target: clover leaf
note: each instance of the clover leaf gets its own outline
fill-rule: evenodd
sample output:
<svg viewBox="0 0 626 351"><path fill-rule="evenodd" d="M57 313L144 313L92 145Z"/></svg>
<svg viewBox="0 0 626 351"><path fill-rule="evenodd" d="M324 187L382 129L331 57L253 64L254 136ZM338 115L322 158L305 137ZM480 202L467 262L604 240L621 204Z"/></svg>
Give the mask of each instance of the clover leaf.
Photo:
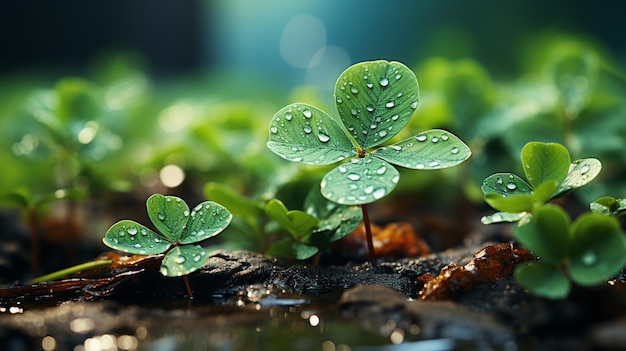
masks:
<svg viewBox="0 0 626 351"><path fill-rule="evenodd" d="M550 298L561 298L567 296L571 288L570 280L580 285L589 286L604 282L618 274L626 265L626 239L616 218L594 213L584 213L572 224L564 210L557 206L548 204L540 207L533 212L528 222L514 228L513 233L515 237L521 244L540 257L540 261L528 263L518 267L515 274L520 283L536 294Z"/></svg>
<svg viewBox="0 0 626 351"><path fill-rule="evenodd" d="M613 216L618 217L626 214L626 199L619 199L611 197L603 197L596 200L590 204L590 210L594 213Z"/></svg>
<svg viewBox="0 0 626 351"><path fill-rule="evenodd" d="M268 148L281 157L290 161L308 164L326 165L352 158L349 162L342 163L325 175L320 184L323 196L334 202L346 205L361 205L373 202L389 194L399 181L399 174L393 165L414 169L437 169L450 167L461 163L471 155L469 147L451 133L441 130L430 130L388 146L380 146L399 133L411 118L418 104L419 90L416 77L411 70L401 63L381 60L355 64L342 73L336 83L334 95L340 119L346 131L329 115L316 107L303 103L297 103L286 106L275 114L270 124Z"/></svg>
<svg viewBox="0 0 626 351"><path fill-rule="evenodd" d="M569 153L565 147L556 143L529 142L525 145L521 153L521 162L528 182L513 173L496 173L486 178L483 182L481 189L488 204L500 212L482 218L483 224L488 224L507 221L514 222L524 218L526 214L531 213L537 208L552 199L561 197L573 190L587 184L597 176L601 169L601 162L594 158L579 159L571 163Z"/></svg>
<svg viewBox="0 0 626 351"><path fill-rule="evenodd" d="M122 220L112 225L106 233L103 239L104 244L112 248L132 254L147 255L166 253L161 264L160 272L164 275L171 277L187 275L203 266L207 261L209 256L205 249L197 245L190 245L217 235L228 226L232 218L231 214L226 208L219 204L211 201L202 202L191 210L184 201L177 197L154 194L148 198L146 205L149 217L160 234L132 220Z"/></svg>

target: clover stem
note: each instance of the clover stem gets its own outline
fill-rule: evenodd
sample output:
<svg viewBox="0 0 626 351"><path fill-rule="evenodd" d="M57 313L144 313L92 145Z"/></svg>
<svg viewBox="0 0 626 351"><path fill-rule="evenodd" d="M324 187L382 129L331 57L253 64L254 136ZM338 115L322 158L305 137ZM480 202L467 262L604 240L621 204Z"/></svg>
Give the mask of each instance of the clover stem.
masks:
<svg viewBox="0 0 626 351"><path fill-rule="evenodd" d="M366 235L367 246L368 248L369 259L372 264L375 264L376 260L376 256L375 254L372 235L370 223L369 216L367 208L367 204L362 204L361 207L363 215L363 219Z"/></svg>
<svg viewBox="0 0 626 351"><path fill-rule="evenodd" d="M76 273L104 265L108 265L112 264L112 260L108 259L102 260L93 261L77 265L42 276L35 278L30 281L31 284L39 283L48 281L52 281L64 278L72 274Z"/></svg>
<svg viewBox="0 0 626 351"><path fill-rule="evenodd" d="M183 281L184 281L187 292L189 296L189 299L192 300L193 298L193 294L190 285L187 275L184 275L183 277Z"/></svg>

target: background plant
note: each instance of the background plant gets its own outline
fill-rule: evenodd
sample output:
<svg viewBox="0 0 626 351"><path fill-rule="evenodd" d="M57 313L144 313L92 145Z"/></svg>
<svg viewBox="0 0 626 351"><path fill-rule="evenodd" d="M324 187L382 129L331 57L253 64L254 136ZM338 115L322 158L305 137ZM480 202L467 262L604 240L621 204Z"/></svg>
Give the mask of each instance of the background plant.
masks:
<svg viewBox="0 0 626 351"><path fill-rule="evenodd" d="M292 104L278 111L271 120L268 148L285 159L295 162L323 165L351 159L328 172L323 178L320 185L322 195L332 201L346 205L361 205L366 228L370 257L373 261L375 256L371 235L367 205L389 194L399 181L399 173L392 164L414 169L439 169L453 166L467 159L471 153L468 147L457 137L443 130L430 130L386 147L378 147L392 138L407 124L418 104L418 86L414 73L400 62L374 61L360 63L350 67L339 76L335 88L335 99L340 118L348 133L329 115L313 106L301 103Z"/></svg>
<svg viewBox="0 0 626 351"><path fill-rule="evenodd" d="M486 178L482 187L486 202L501 212L482 218L485 224L501 222L520 222L513 229L513 235L517 241L539 257L539 261L520 265L516 268L515 275L519 282L535 294L551 298L562 298L567 296L571 289L571 281L584 286L596 285L613 277L626 265L626 239L616 218L596 213L584 213L572 224L567 213L558 206L546 203L588 183L598 175L601 169L601 162L593 157L570 162L569 152L560 144L552 143L530 142L525 145L521 153L522 167L529 182L512 173L497 173ZM606 209L604 214L614 214L619 208L619 201L603 198L596 208Z"/></svg>
<svg viewBox="0 0 626 351"><path fill-rule="evenodd" d="M483 217L482 222L486 224L501 222L514 222L520 220L528 214L532 214L534 210L549 200L564 196L571 191L588 183L598 175L602 167L600 161L594 158L581 159L571 162L569 153L565 147L559 144L553 143L530 142L525 145L521 152L521 161L528 183L514 173L497 173L490 176L485 179L481 188L486 202L500 212L489 216Z"/></svg>

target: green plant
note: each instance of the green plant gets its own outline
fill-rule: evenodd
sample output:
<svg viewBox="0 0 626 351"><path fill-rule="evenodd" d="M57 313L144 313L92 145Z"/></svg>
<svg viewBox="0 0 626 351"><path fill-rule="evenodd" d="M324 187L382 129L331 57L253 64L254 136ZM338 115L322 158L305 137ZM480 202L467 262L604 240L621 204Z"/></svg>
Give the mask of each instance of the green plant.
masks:
<svg viewBox="0 0 626 351"><path fill-rule="evenodd" d="M483 192L485 201L499 212L482 218L482 223L487 224L501 222L514 222L520 220L548 201L563 196L571 191L588 183L598 175L601 169L601 162L594 158L586 158L571 162L569 153L565 147L556 143L529 142L525 145L521 153L521 161L528 183L514 173L495 173L484 180L481 188Z"/></svg>
<svg viewBox="0 0 626 351"><path fill-rule="evenodd" d="M596 200L590 204L590 210L594 213L613 216L618 217L626 214L626 199L621 199L610 197L603 197Z"/></svg>
<svg viewBox="0 0 626 351"><path fill-rule="evenodd" d="M122 220L112 225L106 233L103 239L104 244L112 248L129 253L143 255L152 255L167 252L162 261L160 271L162 275L170 277L184 276L188 292L191 298L191 292L186 275L202 267L207 261L209 256L206 250L200 246L193 244L217 235L227 227L232 218L232 214L223 206L215 202L209 201L202 202L191 210L184 201L177 197L154 194L147 199L146 205L149 218L160 234L132 220Z"/></svg>
<svg viewBox="0 0 626 351"><path fill-rule="evenodd" d="M304 204L304 211L296 210L288 210L280 200L272 199L266 204L265 213L291 235L290 236L277 241L265 253L278 256L294 256L298 259L307 259L316 254L330 249L330 244L344 237L356 229L363 218L360 208L355 205L348 206L334 203L322 197L315 189L308 194Z"/></svg>
<svg viewBox="0 0 626 351"><path fill-rule="evenodd" d="M270 122L268 148L281 157L290 161L316 165L326 165L349 159L327 173L320 182L321 195L334 202L346 205L361 205L368 241L368 249L371 260L375 260L368 214L366 205L382 198L390 193L399 181L399 173L392 164L412 169L439 169L454 166L469 158L471 151L461 140L447 131L435 129L426 131L388 146L380 146L393 138L409 121L418 105L418 85L414 73L401 63L380 60L355 64L344 71L339 77L335 86L334 97L341 121L347 132L328 114L313 106L302 103L294 103L283 108L276 113Z"/></svg>
<svg viewBox="0 0 626 351"><path fill-rule="evenodd" d="M571 288L570 280L580 285L589 286L605 282L616 275L626 264L626 238L620 228L619 222L613 217L592 213L585 213L572 223L564 210L555 205L547 204L536 209L526 224L515 227L513 231L514 236L521 244L540 257L540 261L523 264L516 268L515 275L519 282L535 294L550 298L562 298L567 296Z"/></svg>

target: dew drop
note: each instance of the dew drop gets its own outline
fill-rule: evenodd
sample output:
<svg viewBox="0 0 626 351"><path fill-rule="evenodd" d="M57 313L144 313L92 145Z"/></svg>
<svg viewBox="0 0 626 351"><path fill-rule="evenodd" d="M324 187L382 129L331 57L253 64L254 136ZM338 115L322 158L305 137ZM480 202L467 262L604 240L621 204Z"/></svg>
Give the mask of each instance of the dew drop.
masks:
<svg viewBox="0 0 626 351"><path fill-rule="evenodd" d="M388 134L385 130L381 130L378 134L381 138L386 136Z"/></svg>
<svg viewBox="0 0 626 351"><path fill-rule="evenodd" d="M312 113L310 109L304 109L303 112L304 117L309 118L311 118L312 117Z"/></svg>
<svg viewBox="0 0 626 351"><path fill-rule="evenodd" d="M318 135L318 139L323 143L327 143L330 139L330 137L329 136L325 134L319 133Z"/></svg>
<svg viewBox="0 0 626 351"><path fill-rule="evenodd" d="M372 186L368 186L364 188L364 193L366 194L370 194L374 191L374 187Z"/></svg>
<svg viewBox="0 0 626 351"><path fill-rule="evenodd" d="M396 80L398 80L402 77L400 76L402 75L398 74L395 76Z"/></svg>
<svg viewBox="0 0 626 351"><path fill-rule="evenodd" d="M353 108L354 109L350 109L352 110L350 111L353 116L357 116L358 112L357 110Z"/></svg>
<svg viewBox="0 0 626 351"><path fill-rule="evenodd" d="M496 183L499 184L503 184L503 179L501 177L497 177L496 179Z"/></svg>
<svg viewBox="0 0 626 351"><path fill-rule="evenodd" d="M376 189L372 194L372 195L375 199L379 199L385 196L386 194L386 189L384 188L378 188L380 189Z"/></svg>
<svg viewBox="0 0 626 351"><path fill-rule="evenodd" d="M347 177L348 179L353 181L357 181L361 179L361 176L355 173L351 173L347 175Z"/></svg>
<svg viewBox="0 0 626 351"><path fill-rule="evenodd" d="M124 230L120 230L118 233L119 236L125 236L126 232Z"/></svg>
<svg viewBox="0 0 626 351"><path fill-rule="evenodd" d="M290 112L286 112L284 116L287 121L291 121L293 117L292 113Z"/></svg>
<svg viewBox="0 0 626 351"><path fill-rule="evenodd" d="M425 134L419 134L421 135L417 135L416 138L419 142L423 142L427 140L427 135Z"/></svg>
<svg viewBox="0 0 626 351"><path fill-rule="evenodd" d="M157 215L158 219L162 221L165 220L165 214L163 212L159 212Z"/></svg>
<svg viewBox="0 0 626 351"><path fill-rule="evenodd" d="M414 167L417 169L424 169L424 165L422 164L418 164Z"/></svg>
<svg viewBox="0 0 626 351"><path fill-rule="evenodd" d="M437 167L441 164L437 161L432 161L429 163L429 167Z"/></svg>
<svg viewBox="0 0 626 351"><path fill-rule="evenodd" d="M386 78L382 78L379 82L382 87L387 87L389 83L389 80Z"/></svg>
<svg viewBox="0 0 626 351"><path fill-rule="evenodd" d="M350 93L356 94L358 93L358 89L355 87L351 87L350 91L352 92Z"/></svg>
<svg viewBox="0 0 626 351"><path fill-rule="evenodd" d="M395 106L395 102L393 101L389 101L391 102L387 102L385 106L388 108L393 108Z"/></svg>
<svg viewBox="0 0 626 351"><path fill-rule="evenodd" d="M341 97L339 95L336 99L337 103L342 103L343 101Z"/></svg>
<svg viewBox="0 0 626 351"><path fill-rule="evenodd" d="M413 109L416 109L418 105L418 101L413 101L415 102L411 103L410 107Z"/></svg>
<svg viewBox="0 0 626 351"><path fill-rule="evenodd" d="M441 140L446 141L450 138L449 137L447 134L442 134L441 136Z"/></svg>
<svg viewBox="0 0 626 351"><path fill-rule="evenodd" d="M376 172L378 175L382 175L386 172L387 168L386 166L384 166L380 167L380 168L376 170Z"/></svg>
<svg viewBox="0 0 626 351"><path fill-rule="evenodd" d="M181 264L185 262L185 257L181 256L177 256L174 260L175 263L180 264Z"/></svg>
<svg viewBox="0 0 626 351"><path fill-rule="evenodd" d="M396 151L401 151L402 149L402 147L398 145L392 145L389 147Z"/></svg>
<svg viewBox="0 0 626 351"><path fill-rule="evenodd" d="M169 202L167 203L171 202L171 198L167 197L169 198L166 198L166 202Z"/></svg>
<svg viewBox="0 0 626 351"><path fill-rule="evenodd" d="M373 84L369 82L365 84L367 85L366 86L370 89L374 88L373 87Z"/></svg>
<svg viewBox="0 0 626 351"><path fill-rule="evenodd" d="M294 162L300 162L302 161L302 157L295 157L291 160Z"/></svg>
<svg viewBox="0 0 626 351"><path fill-rule="evenodd" d="M458 147L454 147L451 149L451 153L454 154L458 154L459 150L459 148Z"/></svg>
<svg viewBox="0 0 626 351"><path fill-rule="evenodd" d="M593 251L589 250L583 255L582 259L582 263L585 265L589 266L595 264L597 260L597 256L596 255Z"/></svg>
<svg viewBox="0 0 626 351"><path fill-rule="evenodd" d="M518 186L514 183L513 182L509 182L508 184L507 182L506 188L510 190L515 190L517 187Z"/></svg>
<svg viewBox="0 0 626 351"><path fill-rule="evenodd" d="M399 115L395 114L397 115L394 115L390 118L394 121L397 121L399 119Z"/></svg>
<svg viewBox="0 0 626 351"><path fill-rule="evenodd" d="M187 217L189 216L189 211L187 210L185 210L183 214L186 218Z"/></svg>
<svg viewBox="0 0 626 351"><path fill-rule="evenodd" d="M194 262L199 262L201 258L201 256L199 255L195 255L193 259Z"/></svg>
<svg viewBox="0 0 626 351"><path fill-rule="evenodd" d="M430 140L434 143L438 143L439 142L439 138L438 137L434 137Z"/></svg>
<svg viewBox="0 0 626 351"><path fill-rule="evenodd" d="M370 130L371 129L373 130L377 128L377 124L371 124L370 126Z"/></svg>
<svg viewBox="0 0 626 351"><path fill-rule="evenodd" d="M392 178L392 182L395 184L397 184L399 180L399 175L397 175Z"/></svg>
<svg viewBox="0 0 626 351"><path fill-rule="evenodd" d="M374 107L370 106L366 106L368 107L366 108L368 112L372 112L374 111Z"/></svg>
<svg viewBox="0 0 626 351"><path fill-rule="evenodd" d="M580 173L581 171L581 175L585 175L585 173L589 172L590 168L590 167L586 165L582 167Z"/></svg>
<svg viewBox="0 0 626 351"><path fill-rule="evenodd" d="M347 172L347 168L344 166L339 166L338 169L341 173L345 173Z"/></svg>
<svg viewBox="0 0 626 351"><path fill-rule="evenodd" d="M134 226L130 226L127 230L128 234L132 235L136 235L138 231L137 227Z"/></svg>
<svg viewBox="0 0 626 351"><path fill-rule="evenodd" d="M133 246L136 248L140 248L143 246L141 244L137 243Z"/></svg>
<svg viewBox="0 0 626 351"><path fill-rule="evenodd" d="M303 130L306 134L310 134L312 131L312 130L309 126L305 126L303 129Z"/></svg>

